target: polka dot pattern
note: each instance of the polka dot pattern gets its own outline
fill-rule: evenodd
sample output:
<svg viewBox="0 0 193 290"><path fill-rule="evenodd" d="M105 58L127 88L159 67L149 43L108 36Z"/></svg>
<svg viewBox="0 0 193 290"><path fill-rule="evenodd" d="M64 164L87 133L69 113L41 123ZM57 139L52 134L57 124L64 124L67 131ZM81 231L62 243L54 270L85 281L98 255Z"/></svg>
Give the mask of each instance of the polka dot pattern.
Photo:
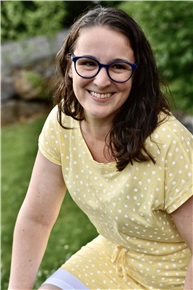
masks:
<svg viewBox="0 0 193 290"><path fill-rule="evenodd" d="M65 182L72 197L77 204L88 216L99 232L99 238L76 254L63 266L82 280L86 285L92 289L182 289L185 273L185 269L188 263L190 253L178 232L171 218L170 214L188 199L192 194L192 168L193 136L172 116L168 117L154 132L151 137L146 140L146 148L151 151L156 163L148 162L129 165L121 172L117 172L115 163L102 164L94 161L82 137L78 122L68 117L64 117L64 124L74 130L66 130L60 127L56 119L57 109L56 106L49 115L39 139L39 147L43 155L54 163L61 165ZM101 252L94 247L102 247ZM114 251L118 245L118 253ZM111 258L115 252L115 259Z"/></svg>

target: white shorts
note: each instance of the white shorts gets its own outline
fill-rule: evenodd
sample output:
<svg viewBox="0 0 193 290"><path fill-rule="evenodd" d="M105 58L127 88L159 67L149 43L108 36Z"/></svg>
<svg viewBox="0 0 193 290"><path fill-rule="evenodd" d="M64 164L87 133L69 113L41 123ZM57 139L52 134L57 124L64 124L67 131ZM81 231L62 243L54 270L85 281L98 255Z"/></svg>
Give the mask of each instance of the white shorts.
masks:
<svg viewBox="0 0 193 290"><path fill-rule="evenodd" d="M55 272L49 277L47 279L42 285L45 284L50 284L58 287L63 290L70 289L82 289L89 290L89 288L85 285L77 278L73 275L67 271L63 269L59 269Z"/></svg>

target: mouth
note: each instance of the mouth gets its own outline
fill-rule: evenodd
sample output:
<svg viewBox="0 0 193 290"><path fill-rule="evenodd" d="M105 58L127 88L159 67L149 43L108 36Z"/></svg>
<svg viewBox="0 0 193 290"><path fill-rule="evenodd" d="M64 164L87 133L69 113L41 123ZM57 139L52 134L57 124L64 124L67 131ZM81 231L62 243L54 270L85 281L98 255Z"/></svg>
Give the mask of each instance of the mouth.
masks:
<svg viewBox="0 0 193 290"><path fill-rule="evenodd" d="M88 92L94 97L98 99L106 99L110 98L113 94L114 93L99 93L91 91Z"/></svg>

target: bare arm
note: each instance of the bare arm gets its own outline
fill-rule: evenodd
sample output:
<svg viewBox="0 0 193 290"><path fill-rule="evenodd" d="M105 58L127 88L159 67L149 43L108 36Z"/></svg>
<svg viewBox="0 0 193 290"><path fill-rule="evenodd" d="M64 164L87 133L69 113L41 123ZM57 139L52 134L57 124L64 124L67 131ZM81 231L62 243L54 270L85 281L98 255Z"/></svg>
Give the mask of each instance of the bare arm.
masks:
<svg viewBox="0 0 193 290"><path fill-rule="evenodd" d="M179 208L171 214L178 230L179 230L179 232L190 249L191 251L191 259L188 267L185 281L184 290L193 290L193 197L192 197L187 201Z"/></svg>
<svg viewBox="0 0 193 290"><path fill-rule="evenodd" d="M39 152L38 152L33 171L27 194L19 213L16 223L14 233L13 248L9 289L12 290L23 289L28 290L32 290L37 272L45 251L51 230L57 218L66 190L61 171L61 167L52 163L48 160Z"/></svg>

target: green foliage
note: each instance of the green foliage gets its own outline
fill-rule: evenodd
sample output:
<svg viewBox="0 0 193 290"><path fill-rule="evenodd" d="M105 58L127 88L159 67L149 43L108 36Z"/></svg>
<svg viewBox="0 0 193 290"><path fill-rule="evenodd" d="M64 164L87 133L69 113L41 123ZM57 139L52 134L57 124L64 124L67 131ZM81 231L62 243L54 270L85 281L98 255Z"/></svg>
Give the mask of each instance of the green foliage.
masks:
<svg viewBox="0 0 193 290"><path fill-rule="evenodd" d="M66 14L65 5L65 1L6 1L2 1L1 8L1 38L3 42L6 41L21 39L42 35L52 35L63 27L63 20Z"/></svg>
<svg viewBox="0 0 193 290"><path fill-rule="evenodd" d="M185 1L152 1L136 2L130 1L122 3L119 7L132 16L140 24L151 44L154 51L159 69L162 76L169 84L173 96L176 103L176 109L180 109L189 112L193 113L193 76L192 72L193 64L193 36L192 32L193 22L193 2Z"/></svg>
<svg viewBox="0 0 193 290"><path fill-rule="evenodd" d="M1 261L1 290L7 289L9 276L13 230L17 214L25 196L37 150L38 138L42 128L45 118L41 118L27 124L18 124L2 128L2 175L1 180L2 184L1 191L2 200L1 215L1 248L2 252ZM44 259L38 272L37 279L34 289L38 289L38 287L47 277L52 271L57 269L62 264L75 252L97 235L96 230L85 215L72 200L68 193L65 198L57 221L52 231Z"/></svg>
<svg viewBox="0 0 193 290"><path fill-rule="evenodd" d="M116 6L122 1L80 1L58 1L2 1L1 8L1 38L3 42L7 41L27 38L42 35L52 35L56 32L66 27L70 27L76 18L81 14L91 8L99 4L103 6Z"/></svg>

